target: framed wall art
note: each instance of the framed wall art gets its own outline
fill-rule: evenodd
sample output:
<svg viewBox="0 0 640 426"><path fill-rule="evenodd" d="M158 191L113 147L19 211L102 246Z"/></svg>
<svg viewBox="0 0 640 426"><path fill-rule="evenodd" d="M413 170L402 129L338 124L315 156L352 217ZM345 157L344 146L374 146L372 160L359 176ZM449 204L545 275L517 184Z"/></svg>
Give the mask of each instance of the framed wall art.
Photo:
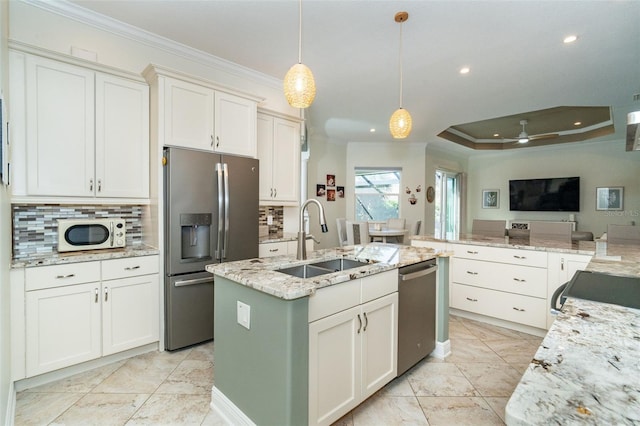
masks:
<svg viewBox="0 0 640 426"><path fill-rule="evenodd" d="M482 192L482 208L488 208L495 209L499 208L499 189L483 189Z"/></svg>
<svg viewBox="0 0 640 426"><path fill-rule="evenodd" d="M607 211L619 211L623 210L623 203L624 187L597 187L596 190L596 210Z"/></svg>

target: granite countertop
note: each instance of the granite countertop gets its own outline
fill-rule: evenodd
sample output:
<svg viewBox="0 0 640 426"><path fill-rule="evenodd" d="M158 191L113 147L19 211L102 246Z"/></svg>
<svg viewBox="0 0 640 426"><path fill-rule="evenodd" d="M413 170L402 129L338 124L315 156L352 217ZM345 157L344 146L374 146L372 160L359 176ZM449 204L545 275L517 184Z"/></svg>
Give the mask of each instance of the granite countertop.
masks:
<svg viewBox="0 0 640 426"><path fill-rule="evenodd" d="M132 257L152 255L158 255L160 251L156 248L142 244L136 244L122 248L112 249L92 250L60 253L55 252L36 257L30 257L26 259L12 259L11 268L23 268L52 265L104 260Z"/></svg>
<svg viewBox="0 0 640 426"><path fill-rule="evenodd" d="M559 315L548 332L532 361L506 406L506 421L508 425L582 424L605 425L640 424L640 324L640 310L614 305L572 298L568 298Z"/></svg>
<svg viewBox="0 0 640 426"><path fill-rule="evenodd" d="M448 256L449 253L432 249L390 244L373 244L359 245L319 250L308 253L307 260L296 260L295 256L280 256L245 260L227 263L207 265L207 271L236 282L282 299L289 300L312 295L317 289L427 260L440 256ZM305 279L299 278L275 271L283 268L337 258L344 258L368 262L368 265Z"/></svg>

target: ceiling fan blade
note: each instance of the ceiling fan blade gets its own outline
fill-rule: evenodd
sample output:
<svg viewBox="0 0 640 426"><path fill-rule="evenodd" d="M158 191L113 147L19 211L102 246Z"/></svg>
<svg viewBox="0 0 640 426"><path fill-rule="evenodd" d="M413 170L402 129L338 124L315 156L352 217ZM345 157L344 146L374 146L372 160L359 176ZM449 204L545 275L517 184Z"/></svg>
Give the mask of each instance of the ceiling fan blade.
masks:
<svg viewBox="0 0 640 426"><path fill-rule="evenodd" d="M544 134L528 136L530 140L535 140L548 139L555 138L559 136L559 134L555 133L550 133L548 134Z"/></svg>

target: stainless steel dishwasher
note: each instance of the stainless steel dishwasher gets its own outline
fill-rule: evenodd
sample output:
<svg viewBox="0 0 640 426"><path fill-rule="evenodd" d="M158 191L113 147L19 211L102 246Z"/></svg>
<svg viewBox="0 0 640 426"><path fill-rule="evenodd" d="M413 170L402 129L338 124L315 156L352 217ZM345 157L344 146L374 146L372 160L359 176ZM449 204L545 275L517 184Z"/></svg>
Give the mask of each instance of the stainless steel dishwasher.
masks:
<svg viewBox="0 0 640 426"><path fill-rule="evenodd" d="M400 268L398 277L399 281L398 292L399 296L398 319L398 351L397 374L399 376L428 355L435 349L436 335L436 274L437 268L436 259L430 260Z"/></svg>

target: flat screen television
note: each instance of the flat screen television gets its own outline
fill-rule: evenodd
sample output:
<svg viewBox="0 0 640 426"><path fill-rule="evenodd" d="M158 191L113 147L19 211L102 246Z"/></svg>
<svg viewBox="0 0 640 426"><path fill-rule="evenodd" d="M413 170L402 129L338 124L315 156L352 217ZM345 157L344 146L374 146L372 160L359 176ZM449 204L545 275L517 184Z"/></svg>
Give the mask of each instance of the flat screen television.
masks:
<svg viewBox="0 0 640 426"><path fill-rule="evenodd" d="M564 177L562 178L524 179L509 181L509 189L510 211L555 211L578 212L580 205L580 182L579 177Z"/></svg>

